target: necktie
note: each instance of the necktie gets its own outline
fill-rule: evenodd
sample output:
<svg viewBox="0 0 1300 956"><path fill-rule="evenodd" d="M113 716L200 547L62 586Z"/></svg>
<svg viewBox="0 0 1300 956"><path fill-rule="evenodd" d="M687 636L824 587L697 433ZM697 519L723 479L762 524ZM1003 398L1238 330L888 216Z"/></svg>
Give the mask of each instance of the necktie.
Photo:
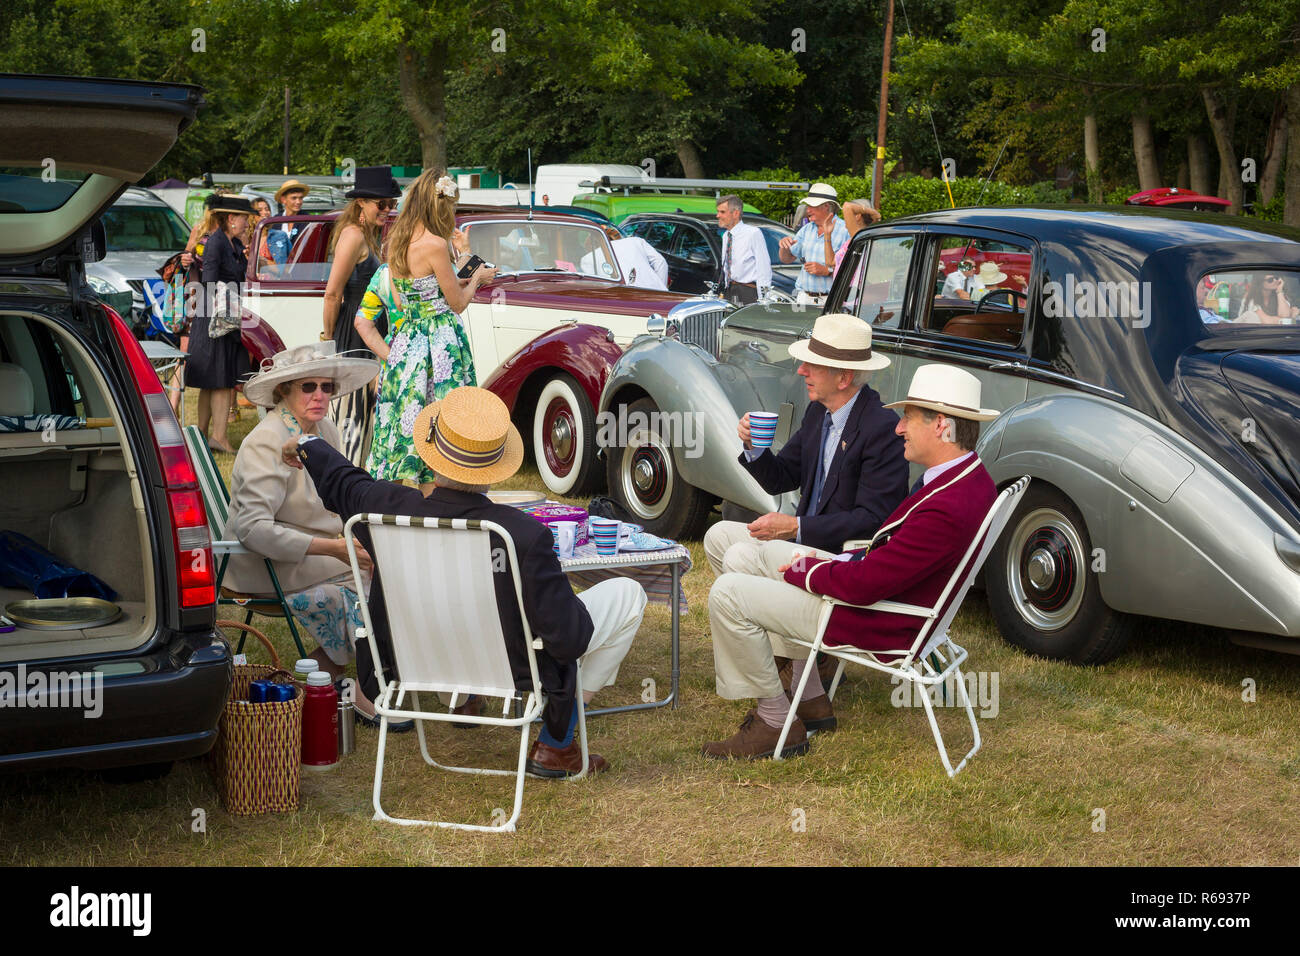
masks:
<svg viewBox="0 0 1300 956"><path fill-rule="evenodd" d="M818 514L820 510L820 498L826 475L825 462L825 446L831 430L832 422L832 415L828 412L824 415L821 439L818 446L817 470L811 493L811 499L807 514L812 515Z"/></svg>
<svg viewBox="0 0 1300 956"><path fill-rule="evenodd" d="M924 484L924 475L914 483L909 491L909 497L921 490Z"/></svg>
<svg viewBox="0 0 1300 956"><path fill-rule="evenodd" d="M723 278L724 286L730 283L731 279L731 241L732 235L731 231L727 231L724 237L724 273Z"/></svg>

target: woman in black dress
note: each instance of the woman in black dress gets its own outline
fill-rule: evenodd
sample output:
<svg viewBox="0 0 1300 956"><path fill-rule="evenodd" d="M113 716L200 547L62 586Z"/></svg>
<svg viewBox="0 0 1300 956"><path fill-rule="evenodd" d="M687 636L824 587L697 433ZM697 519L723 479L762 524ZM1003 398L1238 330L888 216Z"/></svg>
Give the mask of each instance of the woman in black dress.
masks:
<svg viewBox="0 0 1300 956"><path fill-rule="evenodd" d="M388 166L357 168L355 187L345 194L351 201L336 221L330 243L333 261L324 296L322 340L334 339L337 353L371 359L376 358L356 331L353 321L370 280L380 265L380 243L383 226L401 194ZM371 443L375 397L372 383L366 387L343 395L331 403L331 418L339 428L342 453L358 467L364 467Z"/></svg>
<svg viewBox="0 0 1300 956"><path fill-rule="evenodd" d="M253 209L246 197L222 196L214 203L212 210L215 229L207 239L202 258L203 307L193 319L186 370L186 386L200 389L198 404L198 426L208 437L208 444L213 450L231 454L236 452L227 439L228 416L233 388L239 376L250 369L239 328L214 339L208 333L216 283L235 284L231 292L236 293L245 276L246 259L242 237ZM231 308L238 309L237 293L229 299Z"/></svg>

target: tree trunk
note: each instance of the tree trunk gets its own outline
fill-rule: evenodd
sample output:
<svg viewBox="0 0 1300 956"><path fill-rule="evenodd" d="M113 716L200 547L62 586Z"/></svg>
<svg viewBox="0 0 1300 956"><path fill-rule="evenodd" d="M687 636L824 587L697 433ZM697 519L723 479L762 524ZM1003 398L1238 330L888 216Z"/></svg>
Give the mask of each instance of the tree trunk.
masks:
<svg viewBox="0 0 1300 956"><path fill-rule="evenodd" d="M1266 145L1264 160L1259 182L1259 197L1261 203L1267 203L1275 197L1286 149L1288 125L1287 106L1288 95L1284 95L1277 101L1270 124Z"/></svg>
<svg viewBox="0 0 1300 956"><path fill-rule="evenodd" d="M1190 190L1189 166L1187 161L1183 160L1179 164L1176 172L1174 186L1181 190Z"/></svg>
<svg viewBox="0 0 1300 956"><path fill-rule="evenodd" d="M1287 90L1288 141L1286 153L1285 194L1283 220L1287 226L1300 226L1300 84L1294 84Z"/></svg>
<svg viewBox="0 0 1300 956"><path fill-rule="evenodd" d="M1227 199L1231 204L1228 210L1229 214L1241 214L1244 194L1236 152L1232 140L1233 113L1220 90L1213 87L1203 87L1201 91L1214 137L1220 163L1220 178L1221 198Z"/></svg>
<svg viewBox="0 0 1300 956"><path fill-rule="evenodd" d="M867 141L865 135L857 134L851 138L851 175L855 177L863 177L865 170L865 161L867 149Z"/></svg>
<svg viewBox="0 0 1300 956"><path fill-rule="evenodd" d="M446 147L444 79L445 45L438 43L427 53L420 52L403 43L398 46L399 89L403 106L415 126L421 146L422 163L425 169L446 166Z"/></svg>
<svg viewBox="0 0 1300 956"><path fill-rule="evenodd" d="M1202 195L1209 195L1212 191L1208 146L1201 134L1193 134L1188 137L1188 161L1190 181L1190 188L1195 192Z"/></svg>
<svg viewBox="0 0 1300 956"><path fill-rule="evenodd" d="M682 165L684 178L705 179L704 167L696 146L689 138L683 138L676 144L676 150L679 161Z"/></svg>
<svg viewBox="0 0 1300 956"><path fill-rule="evenodd" d="M1089 203L1100 204L1103 200L1099 166L1100 157L1097 116L1095 111L1089 110L1084 116L1084 146L1086 169L1086 178Z"/></svg>
<svg viewBox="0 0 1300 956"><path fill-rule="evenodd" d="M1161 186L1161 178L1147 105L1145 98L1132 116L1132 129L1134 152L1139 181L1140 190L1154 189Z"/></svg>

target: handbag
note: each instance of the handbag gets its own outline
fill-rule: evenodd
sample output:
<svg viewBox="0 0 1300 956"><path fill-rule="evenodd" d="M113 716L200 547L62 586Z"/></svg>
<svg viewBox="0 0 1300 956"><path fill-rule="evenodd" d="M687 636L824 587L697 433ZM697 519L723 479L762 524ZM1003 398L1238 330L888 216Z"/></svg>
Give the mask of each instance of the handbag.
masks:
<svg viewBox="0 0 1300 956"><path fill-rule="evenodd" d="M224 336L240 328L241 322L238 305L238 294L231 291L230 285L224 282L220 282L215 285L209 322L208 333L209 338L214 339Z"/></svg>

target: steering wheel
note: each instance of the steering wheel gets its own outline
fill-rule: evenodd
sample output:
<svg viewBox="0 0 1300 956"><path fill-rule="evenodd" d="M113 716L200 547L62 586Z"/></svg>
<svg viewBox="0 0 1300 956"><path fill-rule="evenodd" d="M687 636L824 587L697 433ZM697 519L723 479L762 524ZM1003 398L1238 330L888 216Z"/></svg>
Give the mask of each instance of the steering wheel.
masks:
<svg viewBox="0 0 1300 956"><path fill-rule="evenodd" d="M1021 299L1027 307L1027 294L1019 290L1011 288L999 288L986 293L978 302L974 311L977 314L983 310L986 303L996 297L1004 295L1008 297L1011 310L1018 313L1024 311L1024 306L1017 308L1016 299Z"/></svg>

